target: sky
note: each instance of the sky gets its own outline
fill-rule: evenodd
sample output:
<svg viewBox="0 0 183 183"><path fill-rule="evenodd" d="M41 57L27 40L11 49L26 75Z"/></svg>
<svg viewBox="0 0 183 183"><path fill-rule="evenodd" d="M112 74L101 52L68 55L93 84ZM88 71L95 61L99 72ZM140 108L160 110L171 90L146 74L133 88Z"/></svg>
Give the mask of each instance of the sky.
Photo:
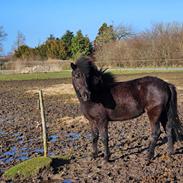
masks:
<svg viewBox="0 0 183 183"><path fill-rule="evenodd" d="M164 23L173 22L183 23L183 0L0 0L0 5L1 9L0 14L0 24L8 35L3 43L4 47L4 54L10 52L16 40L17 32L20 31L25 35L27 46L34 47L44 42L51 33L56 37L60 37L68 30L76 33L79 29L93 41L97 34L99 27L105 22L116 26L121 24L130 25L136 33L150 28L152 24L164 22Z"/></svg>

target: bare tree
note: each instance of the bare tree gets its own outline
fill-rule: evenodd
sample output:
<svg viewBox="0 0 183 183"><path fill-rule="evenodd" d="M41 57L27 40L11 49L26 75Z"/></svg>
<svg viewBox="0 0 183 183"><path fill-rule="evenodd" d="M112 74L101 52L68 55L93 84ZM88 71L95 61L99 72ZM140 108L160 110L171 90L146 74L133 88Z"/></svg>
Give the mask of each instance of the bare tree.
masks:
<svg viewBox="0 0 183 183"><path fill-rule="evenodd" d="M7 35L4 31L2 26L0 26L0 54L3 50L3 46L2 42L3 42Z"/></svg>
<svg viewBox="0 0 183 183"><path fill-rule="evenodd" d="M129 67L144 66L183 66L183 25L175 22L172 23L158 23L153 25L150 29L143 32L137 34L129 38L133 33L131 32L127 32L126 29L122 27L118 27L116 32L117 32L118 39L105 45L101 50L96 50L95 55L96 61L104 65L111 66L125 66Z"/></svg>
<svg viewBox="0 0 183 183"><path fill-rule="evenodd" d="M19 31L18 31L15 43L14 50L17 50L20 46L25 45L25 38L24 34Z"/></svg>
<svg viewBox="0 0 183 183"><path fill-rule="evenodd" d="M117 41L118 40L126 39L136 34L132 31L132 27L128 25L121 24L117 26L114 26L114 30Z"/></svg>

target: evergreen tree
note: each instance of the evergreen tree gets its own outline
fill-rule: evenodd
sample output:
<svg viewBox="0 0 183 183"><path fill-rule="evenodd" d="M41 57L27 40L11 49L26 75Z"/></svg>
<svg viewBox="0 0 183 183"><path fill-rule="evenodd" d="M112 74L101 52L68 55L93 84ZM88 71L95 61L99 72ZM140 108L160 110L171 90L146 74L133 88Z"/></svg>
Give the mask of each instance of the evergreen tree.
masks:
<svg viewBox="0 0 183 183"><path fill-rule="evenodd" d="M54 40L56 39L53 34L50 34L50 35L47 40L47 41Z"/></svg>
<svg viewBox="0 0 183 183"><path fill-rule="evenodd" d="M41 60L45 60L49 58L54 59L59 59L63 60L70 59L75 59L81 56L82 55L90 55L92 52L92 45L88 37L83 35L81 31L78 31L74 37L73 32L67 31L66 32L61 38L57 38L55 37L51 34L44 43L35 48L32 49L25 45L20 45L15 51L15 55L14 53L15 58L18 58L24 60L24 59L28 60L29 58L27 57L30 57L30 59Z"/></svg>
<svg viewBox="0 0 183 183"><path fill-rule="evenodd" d="M94 44L95 49L99 49L100 48L105 44L112 41L116 40L115 31L114 33L113 26L111 25L108 26L107 23L103 23L101 27L99 28L98 33L95 39Z"/></svg>
<svg viewBox="0 0 183 183"><path fill-rule="evenodd" d="M57 58L62 60L66 60L68 57L68 52L66 43L62 40L58 40L58 57Z"/></svg>
<svg viewBox="0 0 183 183"><path fill-rule="evenodd" d="M19 59L24 60L29 60L34 59L34 52L32 48L30 48L26 45L21 45L23 46L18 46L20 47L16 50L15 51L14 56Z"/></svg>
<svg viewBox="0 0 183 183"><path fill-rule="evenodd" d="M58 38L51 37L53 38L50 39L49 37L45 44L46 45L46 49L47 57L49 58L56 59L60 59L65 60L67 57L67 53L66 46L63 40L61 40Z"/></svg>
<svg viewBox="0 0 183 183"><path fill-rule="evenodd" d="M76 34L77 35L73 37L71 45L72 57L73 59L77 59L78 58L82 55L90 55L92 51L92 45L88 37L87 36L83 36L82 32L81 31L80 29Z"/></svg>
<svg viewBox="0 0 183 183"><path fill-rule="evenodd" d="M43 45L40 45L34 49L35 56L37 60L44 60L48 59L47 54L47 49L45 44L41 44Z"/></svg>
<svg viewBox="0 0 183 183"><path fill-rule="evenodd" d="M56 59L58 56L58 52L57 54L58 50L58 47L56 38L51 34L47 39L45 43L46 49L46 53L48 58Z"/></svg>
<svg viewBox="0 0 183 183"><path fill-rule="evenodd" d="M65 47L67 56L67 59L71 58L72 56L71 46L73 37L74 37L73 32L72 32L68 30L67 30L65 34L61 37L61 40L65 43Z"/></svg>

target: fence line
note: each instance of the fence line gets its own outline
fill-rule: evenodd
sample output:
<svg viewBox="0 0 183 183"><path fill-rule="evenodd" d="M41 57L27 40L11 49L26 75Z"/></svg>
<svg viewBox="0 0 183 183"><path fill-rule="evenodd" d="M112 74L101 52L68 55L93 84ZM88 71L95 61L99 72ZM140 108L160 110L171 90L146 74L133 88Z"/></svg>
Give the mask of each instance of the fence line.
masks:
<svg viewBox="0 0 183 183"><path fill-rule="evenodd" d="M0 74L6 74L23 73L44 72L53 72L70 69L70 60L63 61L59 60L56 60L52 61L27 61L29 62L23 61L11 61L5 64L5 66L1 67L0 68ZM102 66L112 68L126 68L132 67L130 68L141 67L149 67L147 66L154 67L183 67L183 58L165 59L162 62L162 59L155 58L153 59L138 59L134 60L126 59L119 59L121 60L116 59L104 60L97 61L95 62L97 66L101 67Z"/></svg>
<svg viewBox="0 0 183 183"><path fill-rule="evenodd" d="M107 62L151 62L161 61L174 62L178 62L183 64L183 58L169 59L164 58L166 59L159 58L149 59L119 59L114 58L110 59L110 61ZM105 62L106 62L108 61L102 60L100 61L96 61L96 63Z"/></svg>
<svg viewBox="0 0 183 183"><path fill-rule="evenodd" d="M155 67L164 66L164 67L171 66L183 66L183 58L167 59L158 58L150 59L117 59L113 58L109 60L101 60L96 62L97 65L101 66L105 65L103 66L121 67L138 67L151 66Z"/></svg>

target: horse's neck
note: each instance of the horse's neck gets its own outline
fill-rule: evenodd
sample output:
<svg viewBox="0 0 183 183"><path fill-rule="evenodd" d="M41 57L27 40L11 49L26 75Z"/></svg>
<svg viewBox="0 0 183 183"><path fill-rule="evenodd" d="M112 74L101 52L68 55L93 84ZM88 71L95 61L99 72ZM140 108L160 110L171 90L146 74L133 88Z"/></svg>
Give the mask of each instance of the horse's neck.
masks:
<svg viewBox="0 0 183 183"><path fill-rule="evenodd" d="M109 85L100 85L93 87L93 88L90 92L94 95L102 96L103 94L108 93L110 92L111 88L111 86Z"/></svg>
<svg viewBox="0 0 183 183"><path fill-rule="evenodd" d="M91 96L93 102L97 101L95 102L102 102L100 103L106 102L103 100L108 100L112 98L111 92L111 88L109 87L98 87L97 89L92 91L91 94L92 98Z"/></svg>

